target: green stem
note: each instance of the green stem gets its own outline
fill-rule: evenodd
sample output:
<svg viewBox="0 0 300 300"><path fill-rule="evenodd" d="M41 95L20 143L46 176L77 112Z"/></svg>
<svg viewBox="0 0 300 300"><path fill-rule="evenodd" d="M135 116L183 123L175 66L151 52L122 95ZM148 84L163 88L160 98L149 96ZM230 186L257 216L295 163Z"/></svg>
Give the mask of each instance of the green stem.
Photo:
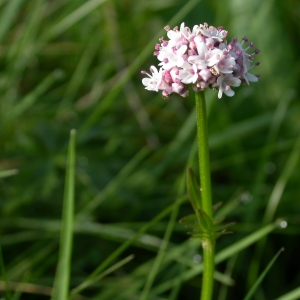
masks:
<svg viewBox="0 0 300 300"><path fill-rule="evenodd" d="M195 97L196 101L197 130L197 137L199 157L199 171L200 175L201 197L201 206L203 211L212 219L213 217L211 190L210 163L209 155L208 136L207 122L206 107L205 97L204 92L197 92ZM204 271L203 276L201 296L201 300L211 300L213 291L214 260L214 241L208 241L203 247Z"/></svg>
<svg viewBox="0 0 300 300"><path fill-rule="evenodd" d="M202 288L201 293L200 300L211 300L212 298L213 291L214 275L214 245L210 244L207 248L203 248L203 260L204 266L202 284Z"/></svg>

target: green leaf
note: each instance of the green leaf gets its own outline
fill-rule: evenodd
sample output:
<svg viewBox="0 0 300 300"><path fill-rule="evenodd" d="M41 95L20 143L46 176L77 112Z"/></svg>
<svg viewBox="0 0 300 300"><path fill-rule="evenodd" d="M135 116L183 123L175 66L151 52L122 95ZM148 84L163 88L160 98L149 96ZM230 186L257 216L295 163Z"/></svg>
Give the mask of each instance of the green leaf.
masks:
<svg viewBox="0 0 300 300"><path fill-rule="evenodd" d="M199 224L202 230L208 232L208 233L212 232L213 226L213 222L211 218L201 209L197 209L196 213Z"/></svg>
<svg viewBox="0 0 300 300"><path fill-rule="evenodd" d="M191 168L189 168L187 174L187 187L189 198L195 212L199 209L201 208L201 195L199 186L197 182L197 179L194 173Z"/></svg>
<svg viewBox="0 0 300 300"><path fill-rule="evenodd" d="M224 216L223 218L220 218L213 221L213 224L216 225L220 224L225 220Z"/></svg>
<svg viewBox="0 0 300 300"><path fill-rule="evenodd" d="M185 217L184 217L181 219L179 221L180 224L189 225L193 225L198 224L198 220L196 215L194 214L190 215L189 215Z"/></svg>
<svg viewBox="0 0 300 300"><path fill-rule="evenodd" d="M215 226L214 230L217 231L223 231L232 226L236 224L237 223L232 222L230 223L229 223L222 225L219 226Z"/></svg>
<svg viewBox="0 0 300 300"><path fill-rule="evenodd" d="M61 235L60 240L59 259L56 273L54 283L54 290L52 300L63 300L68 299L70 278L71 261L72 249L73 233L74 213L74 203L75 181L75 138L76 132L75 130L71 130L68 154L64 197L63 203L62 220Z"/></svg>

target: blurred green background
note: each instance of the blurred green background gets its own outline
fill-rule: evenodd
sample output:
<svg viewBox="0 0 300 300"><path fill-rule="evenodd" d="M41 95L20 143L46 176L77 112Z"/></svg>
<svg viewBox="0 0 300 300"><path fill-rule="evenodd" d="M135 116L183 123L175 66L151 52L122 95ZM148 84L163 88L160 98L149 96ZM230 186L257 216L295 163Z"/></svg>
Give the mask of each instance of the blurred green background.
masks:
<svg viewBox="0 0 300 300"><path fill-rule="evenodd" d="M152 55L155 43L165 34L163 27L168 24L172 27L183 22L189 27L206 22L217 27L223 25L229 32L228 39L247 36L261 52L256 59L262 63L253 73L261 73L259 83L237 88L234 98L223 97L220 101L214 91L207 92L213 192L214 203L223 202L222 212L229 222L238 222L233 229L234 234L221 238L216 246L218 251L280 217L288 221L288 228L273 232L265 241L251 247L217 266L218 271L226 274L236 282L227 289L224 283L216 282L214 299L242 299L255 279L281 247L285 248L253 299L274 299L300 285L300 202L299 143L300 123L299 78L300 2L295 0L232 0L222 1L88 0L0 0L0 174L1 242L3 261L0 294L4 295L4 268L9 282L31 283L35 286L24 285L22 292L12 292L14 299L49 299L47 287L52 287L57 260L68 139L70 130L74 128L78 130L76 177L76 220L72 266L72 287L77 286L120 245L177 199L185 194L183 186L187 164L197 171L197 158L195 148L196 126L193 93L186 99L175 96L165 100L158 94L143 89L140 71L158 63ZM181 275L198 263L202 250L188 241L187 231L177 220L193 211L187 201L171 217L167 214L121 254L117 261L134 253L135 258L81 294L89 299L140 299L150 268L161 246L167 249L147 299L198 299L200 275L185 281ZM180 256L169 256L174 249L181 249ZM164 282L172 282L170 287L158 289Z"/></svg>

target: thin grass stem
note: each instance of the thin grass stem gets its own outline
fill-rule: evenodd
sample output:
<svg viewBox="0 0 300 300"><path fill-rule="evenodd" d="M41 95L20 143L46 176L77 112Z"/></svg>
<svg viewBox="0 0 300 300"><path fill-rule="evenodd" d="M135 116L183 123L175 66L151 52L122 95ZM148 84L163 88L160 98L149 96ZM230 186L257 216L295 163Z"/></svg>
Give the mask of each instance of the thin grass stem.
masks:
<svg viewBox="0 0 300 300"><path fill-rule="evenodd" d="M71 130L68 154L67 167L65 185L64 199L63 203L62 222L61 236L60 243L60 249L58 265L54 283L54 291L52 296L52 300L64 300L68 299L69 292L71 261L72 250L73 234L74 212L75 181L75 142L76 130Z"/></svg>

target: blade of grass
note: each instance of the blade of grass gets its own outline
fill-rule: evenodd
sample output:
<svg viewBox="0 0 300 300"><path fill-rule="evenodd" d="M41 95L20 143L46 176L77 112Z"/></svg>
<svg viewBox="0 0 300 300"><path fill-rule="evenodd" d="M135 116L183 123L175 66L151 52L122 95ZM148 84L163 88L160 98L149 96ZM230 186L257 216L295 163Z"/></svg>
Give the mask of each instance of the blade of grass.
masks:
<svg viewBox="0 0 300 300"><path fill-rule="evenodd" d="M178 205L174 206L163 240L158 253L156 257L152 263L152 260L150 264L147 268L148 263L144 264L147 270L147 276L145 284L144 284L144 280L135 280L135 284L130 286L132 287L126 291L122 296L127 297L133 297L134 293L138 291L144 285L144 288L141 295L140 294L140 299L148 299L150 291L156 276L157 276L158 272L166 259L168 259L169 255L165 255L170 238L174 228L179 209L180 203ZM196 141L191 148L186 168L187 169L191 167L193 159L197 151ZM185 172L180 180L179 184L175 183L176 189L179 185L178 192L178 196L183 195L185 188ZM111 297L108 290L108 296L107 298ZM138 279L141 276L136 275ZM175 297L176 291L173 292ZM180 197L175 203L180 200ZM132 273L133 277L135 275Z"/></svg>
<svg viewBox="0 0 300 300"><path fill-rule="evenodd" d="M150 153L150 149L148 147L144 147L125 165L114 179L110 181L108 185L101 191L81 209L79 213L77 214L76 219L81 219L79 218L85 219L85 216L89 213L94 210L112 193L116 190L117 186L129 176L136 168L141 161Z"/></svg>
<svg viewBox="0 0 300 300"><path fill-rule="evenodd" d="M156 258L151 268L147 277L145 285L141 295L139 299L141 300L145 300L149 299L149 295L153 284L163 260L166 254L168 244L172 233L174 229L175 224L178 214L180 205L177 206L175 206L171 214L170 218L162 243Z"/></svg>
<svg viewBox="0 0 300 300"><path fill-rule="evenodd" d="M112 266L97 276L91 279L84 282L75 288L71 290L71 294L72 298L81 291L92 285L106 276L115 271L127 263L134 259L134 255L130 255Z"/></svg>
<svg viewBox="0 0 300 300"><path fill-rule="evenodd" d="M52 300L64 300L68 299L70 278L71 260L72 251L73 229L74 210L75 182L75 141L76 131L73 129L70 134L70 139L68 153L65 187L62 216L62 222L59 257L58 265L57 270L54 281L54 291L52 296Z"/></svg>
<svg viewBox="0 0 300 300"><path fill-rule="evenodd" d="M225 272L223 273L226 275L230 277L232 276L232 273L237 260L238 254L237 254L233 256L228 260ZM222 284L222 286L220 288L219 294L218 296L218 300L225 300L227 299L228 285Z"/></svg>
<svg viewBox="0 0 300 300"><path fill-rule="evenodd" d="M88 70L96 54L99 47L102 42L102 36L99 37L99 28L97 27L96 31L92 34L86 48L83 52L81 57L66 88L66 90L57 110L58 115L67 109L71 106L71 101L75 98L77 93L84 81L87 76Z"/></svg>
<svg viewBox="0 0 300 300"><path fill-rule="evenodd" d="M281 198L287 183L292 174L292 173L297 165L300 155L300 135L299 135L295 143L291 153L285 166L278 180L275 185L269 200L267 206L264 217L263 218L263 223L265 224L269 222L273 219Z"/></svg>
<svg viewBox="0 0 300 300"><path fill-rule="evenodd" d="M53 290L52 288L47 286L22 282L10 282L9 285L11 290L14 291L17 298L14 297L12 300L15 300L20 298L17 296L24 294L37 295L41 296L41 295L49 297L52 294ZM91 298L87 298L79 295L74 299L77 300L88 300ZM0 290L2 290L4 286L4 282L0 281Z"/></svg>
<svg viewBox="0 0 300 300"><path fill-rule="evenodd" d="M253 296L255 292L267 274L270 269L273 265L279 256L284 250L285 249L281 248L270 262L265 269L257 279L253 286L245 297L244 300L250 300Z"/></svg>
<svg viewBox="0 0 300 300"><path fill-rule="evenodd" d="M286 294L281 296L282 297L280 297L275 300L296 300L300 298L300 287L299 287L295 289Z"/></svg>
<svg viewBox="0 0 300 300"><path fill-rule="evenodd" d="M4 39L5 35L9 29L17 15L18 15L18 11L23 1L24 0L11 0L9 1L8 1L4 9L0 18L0 42Z"/></svg>
<svg viewBox="0 0 300 300"><path fill-rule="evenodd" d="M59 35L68 29L80 20L85 17L99 6L108 0L90 0L85 3L79 7L62 20L56 24L47 31L44 34L41 38L42 41L45 42Z"/></svg>
<svg viewBox="0 0 300 300"><path fill-rule="evenodd" d="M279 101L276 109L272 118L270 127L268 135L266 139L265 146L270 145L275 143L278 135L279 130L286 116L286 114L291 99L288 99L284 101ZM260 156L259 166L257 169L257 173L254 177L253 192L252 191L254 200L258 197L266 178L267 174L264 170L264 167L270 158L273 149L270 147L264 147L262 152ZM249 208L249 214L247 214L247 222L253 221L253 216L255 216L259 206L259 201L255 201Z"/></svg>
<svg viewBox="0 0 300 300"><path fill-rule="evenodd" d="M36 294L39 295L51 296L52 288L50 288L47 286L43 286L35 284L26 283L20 282L14 282L14 281L9 283L10 289L15 292L20 293ZM2 290L4 283L5 282L0 281L0 290ZM8 298L9 300L13 298Z"/></svg>
<svg viewBox="0 0 300 300"><path fill-rule="evenodd" d="M8 280L6 272L6 269L4 263L2 252L2 248L0 245L0 262L1 278L3 278L3 283L5 292L7 299L7 300L11 300L12 299L12 295L11 294Z"/></svg>
<svg viewBox="0 0 300 300"><path fill-rule="evenodd" d="M115 260L131 245L145 232L160 220L174 210L174 207L181 204L182 203L187 200L187 197L183 197L180 199L178 199L178 201L168 207L155 217L149 222L142 227L140 229L134 236L129 239L128 239L121 245L108 257L99 265L97 269L93 271L93 273L88 276L88 279L91 279L101 272Z"/></svg>
<svg viewBox="0 0 300 300"><path fill-rule="evenodd" d="M267 224L273 220L275 213L279 204L288 181L296 167L299 159L300 153L299 148L300 150L300 134L296 141L283 170L276 183L273 189L268 202L262 221L263 224ZM254 253L254 257L249 269L249 283L254 282L254 278L257 278L258 273L261 259L265 246L266 240L265 236L258 244L256 248Z"/></svg>
<svg viewBox="0 0 300 300"><path fill-rule="evenodd" d="M17 169L9 169L11 170L0 171L0 179L11 176L15 175L19 173L19 170Z"/></svg>
<svg viewBox="0 0 300 300"><path fill-rule="evenodd" d="M14 107L6 117L4 117L4 122L12 121L13 120L19 116L31 107L39 98L42 95L55 83L55 81L61 77L61 72L57 70L53 72L48 76L30 93L19 103L14 106Z"/></svg>
<svg viewBox="0 0 300 300"><path fill-rule="evenodd" d="M23 276L25 273L29 273L29 270L35 269L36 271L40 266L44 266L47 264L41 262L45 262L45 259L50 257L54 251L57 244L53 242L47 245L43 241L39 241L35 243L30 247L22 252L8 265L7 270L8 275L12 280L16 280Z"/></svg>
<svg viewBox="0 0 300 300"><path fill-rule="evenodd" d="M157 256L153 263L150 271L147 277L145 285L140 297L140 300L145 300L149 298L149 295L156 276L157 276L159 269L163 262L167 249L168 244L172 233L174 229L175 224L178 214L180 205L176 205L171 214L165 234L163 240L163 242L160 248ZM184 193L185 189L186 181L186 176L184 172L180 180L178 191L178 198L180 199ZM191 146L189 157L187 163L186 169L190 168L192 164L193 158L197 151L197 147L196 142Z"/></svg>
<svg viewBox="0 0 300 300"><path fill-rule="evenodd" d="M10 44L7 53L7 62L11 63L11 67L15 72L19 73L14 75L17 76L24 70L24 67L28 66L28 57L31 57L31 50L34 44L43 19L44 12L46 7L45 0L38 0L31 2L26 8L25 6L26 12L21 11L26 17L22 23L17 25L18 27L17 32L14 36L14 40Z"/></svg>
<svg viewBox="0 0 300 300"><path fill-rule="evenodd" d="M83 222L82 221L74 223L73 229L74 233L78 233L88 235L97 235L112 241L122 242L132 238L138 233L133 230L124 228L121 226L113 226L105 224L94 223L88 222ZM61 221L38 221L35 219L14 219L7 222L4 220L5 226L21 228L24 230L26 228L34 229L41 232L54 233L60 232L61 225ZM140 247L148 249L155 251L161 246L162 239L153 235L147 234L142 234L134 241L134 245ZM35 231L35 239L39 235ZM46 234L45 238L53 236ZM15 242L19 242L16 238ZM34 232L29 232L30 235ZM26 232L24 232L25 236L26 238ZM21 237L22 239L22 233L20 233Z"/></svg>

